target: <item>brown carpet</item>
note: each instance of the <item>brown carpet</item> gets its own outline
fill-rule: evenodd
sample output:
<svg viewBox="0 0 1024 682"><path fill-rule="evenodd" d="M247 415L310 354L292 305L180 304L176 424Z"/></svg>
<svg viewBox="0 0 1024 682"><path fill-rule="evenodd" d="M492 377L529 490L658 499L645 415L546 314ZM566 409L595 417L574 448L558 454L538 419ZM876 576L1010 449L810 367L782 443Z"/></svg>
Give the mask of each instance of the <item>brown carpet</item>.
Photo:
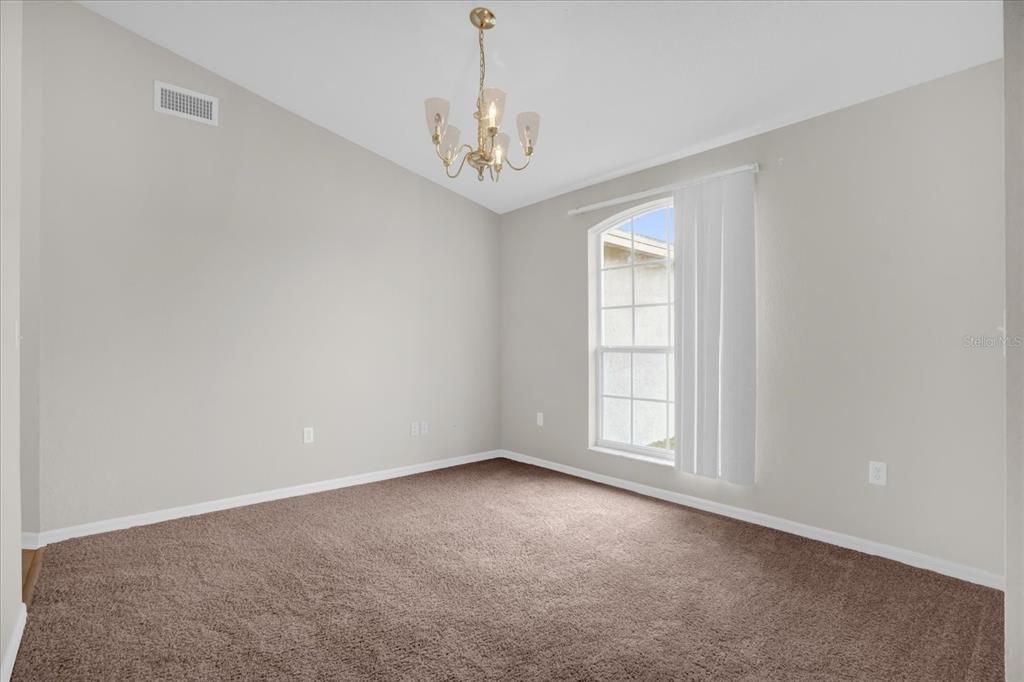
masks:
<svg viewBox="0 0 1024 682"><path fill-rule="evenodd" d="M451 469L63 542L48 546L13 680L322 680L345 679L586 680L1002 680L1002 593L906 566L501 459Z"/></svg>

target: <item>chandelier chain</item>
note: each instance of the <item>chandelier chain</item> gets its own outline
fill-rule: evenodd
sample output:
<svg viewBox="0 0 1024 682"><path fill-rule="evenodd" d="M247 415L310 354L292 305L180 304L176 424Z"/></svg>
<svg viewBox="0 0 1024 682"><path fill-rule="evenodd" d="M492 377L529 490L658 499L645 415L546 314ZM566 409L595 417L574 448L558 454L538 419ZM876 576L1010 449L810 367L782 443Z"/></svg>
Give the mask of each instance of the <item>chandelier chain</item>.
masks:
<svg viewBox="0 0 1024 682"><path fill-rule="evenodd" d="M482 28L478 32L479 35L478 40L480 56L480 76L479 81L478 104L482 101L482 93L484 88L485 76L485 62L484 39L484 32Z"/></svg>

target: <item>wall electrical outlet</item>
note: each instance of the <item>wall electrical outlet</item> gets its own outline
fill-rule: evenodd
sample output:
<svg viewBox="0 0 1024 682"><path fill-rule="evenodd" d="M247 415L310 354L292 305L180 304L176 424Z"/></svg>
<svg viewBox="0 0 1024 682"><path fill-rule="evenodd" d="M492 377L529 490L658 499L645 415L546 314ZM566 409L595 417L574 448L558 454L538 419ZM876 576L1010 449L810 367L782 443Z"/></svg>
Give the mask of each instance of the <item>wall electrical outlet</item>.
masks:
<svg viewBox="0 0 1024 682"><path fill-rule="evenodd" d="M544 414L541 412L537 412L536 415L536 422L537 426L542 427L544 426Z"/></svg>
<svg viewBox="0 0 1024 682"><path fill-rule="evenodd" d="M303 444L312 444L315 440L315 435L313 427L303 427Z"/></svg>
<svg viewBox="0 0 1024 682"><path fill-rule="evenodd" d="M887 481L887 465L883 462L869 461L869 471L868 482L874 485L885 486Z"/></svg>
<svg viewBox="0 0 1024 682"><path fill-rule="evenodd" d="M429 423L426 421L422 421L420 424L420 434L424 436L429 435Z"/></svg>
<svg viewBox="0 0 1024 682"><path fill-rule="evenodd" d="M411 422L410 433L410 437L418 437L420 434L420 425L418 421Z"/></svg>

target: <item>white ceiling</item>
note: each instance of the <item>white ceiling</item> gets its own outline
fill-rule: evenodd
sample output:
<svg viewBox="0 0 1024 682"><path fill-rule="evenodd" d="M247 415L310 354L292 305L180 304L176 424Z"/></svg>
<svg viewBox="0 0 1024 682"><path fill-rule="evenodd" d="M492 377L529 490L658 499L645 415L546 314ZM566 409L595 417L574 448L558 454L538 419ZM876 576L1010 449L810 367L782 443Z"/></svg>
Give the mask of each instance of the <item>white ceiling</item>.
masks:
<svg viewBox="0 0 1024 682"><path fill-rule="evenodd" d="M535 110L542 115L540 138L531 168L523 173L504 172L501 184L479 183L471 172L448 181L429 141L422 104L427 96L443 96L452 102L451 123L469 132L477 78L477 44L467 15L475 2L188 2L141 0L87 0L81 3L131 30L309 120L496 211L504 212L580 187L850 105L1002 57L1001 3L997 1L841 2L490 2L499 23L487 35L488 83L508 91L506 127L515 140L514 113Z"/></svg>

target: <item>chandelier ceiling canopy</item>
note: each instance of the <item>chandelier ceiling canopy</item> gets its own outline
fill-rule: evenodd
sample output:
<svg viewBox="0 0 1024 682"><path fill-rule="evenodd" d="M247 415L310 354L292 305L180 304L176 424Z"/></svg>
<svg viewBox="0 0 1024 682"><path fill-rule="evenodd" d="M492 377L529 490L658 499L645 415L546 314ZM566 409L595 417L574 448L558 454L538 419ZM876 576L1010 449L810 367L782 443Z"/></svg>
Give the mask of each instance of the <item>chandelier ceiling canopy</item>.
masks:
<svg viewBox="0 0 1024 682"><path fill-rule="evenodd" d="M517 171L523 170L528 166L533 155L539 131L540 117L536 112L524 112L517 115L516 124L520 144L526 160L521 166L514 165L509 158L510 137L500 130L505 110L506 93L499 88L485 87L485 68L484 31L494 28L496 21L495 15L487 8L479 7L470 11L470 21L477 30L480 57L479 86L474 116L477 128L476 147L459 143L460 130L448 122L450 103L442 98L429 98L425 102L427 124L436 153L442 162L449 178L456 178L467 163L476 170L478 180L483 181L486 172L494 182L499 180L501 171L507 166Z"/></svg>

